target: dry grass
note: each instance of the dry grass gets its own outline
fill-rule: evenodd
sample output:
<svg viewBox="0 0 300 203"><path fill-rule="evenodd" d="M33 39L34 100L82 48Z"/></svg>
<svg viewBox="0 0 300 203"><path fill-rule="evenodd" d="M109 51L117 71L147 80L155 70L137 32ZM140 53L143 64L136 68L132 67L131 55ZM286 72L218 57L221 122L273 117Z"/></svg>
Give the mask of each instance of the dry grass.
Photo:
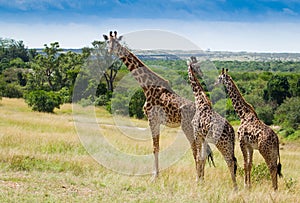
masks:
<svg viewBox="0 0 300 203"><path fill-rule="evenodd" d="M151 175L137 176L123 175L107 169L96 162L86 151L82 145L76 131L72 114L72 106L68 104L63 106L53 114L32 112L21 99L11 99L3 98L0 102L0 202L300 202L300 196L300 142L286 142L281 147L281 156L284 178L279 179L279 192L273 192L271 188L271 181L266 178L259 180L253 181L253 187L251 191L243 189L242 169L240 169L237 177L239 192L233 192L228 170L219 152L214 147L216 168L206 166L205 182L195 184L195 177L194 164L190 150L177 162L161 172L160 178L155 182L151 182ZM107 140L119 150L134 154L150 154L152 150L151 135L140 134L138 130L132 133L133 137L143 136L144 141L140 142L122 135L121 131L114 125L115 119L101 108L96 108L97 120L103 134ZM164 128L161 141L162 150L175 141L177 129ZM239 167L243 166L242 156L237 142L236 151ZM137 127L147 127L147 122L132 119L131 121ZM262 157L255 151L254 162L256 166L263 163ZM266 177L264 170L253 176ZM88 109L82 109L83 115Z"/></svg>

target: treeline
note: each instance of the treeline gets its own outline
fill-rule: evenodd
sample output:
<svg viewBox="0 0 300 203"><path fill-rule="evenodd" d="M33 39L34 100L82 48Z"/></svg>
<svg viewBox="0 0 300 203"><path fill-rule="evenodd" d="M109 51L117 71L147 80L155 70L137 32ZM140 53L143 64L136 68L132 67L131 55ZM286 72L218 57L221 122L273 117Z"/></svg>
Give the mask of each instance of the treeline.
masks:
<svg viewBox="0 0 300 203"><path fill-rule="evenodd" d="M105 106L110 112L133 116L139 118L145 118L142 109L145 99L141 88L135 82L133 78L127 78L130 74L125 66L118 60L108 54L104 42L96 41L91 43L92 47L83 48L81 54L61 49L57 41L49 45L45 44L42 52L38 52L34 49L29 49L20 41L0 38L0 96L15 98L24 98L31 108L36 111L53 112L54 108L58 108L61 104L69 102L77 102L83 105L98 105ZM230 101L227 97L226 91L220 87L214 87L213 84L221 68L228 68L232 76L246 100L253 105L260 118L269 125L274 124L282 127L281 135L293 138L300 137L299 129L300 115L300 62L278 61L259 62L255 61L212 61L204 65L206 73L202 82L208 93L217 111L231 121L238 120ZM180 94L193 100L190 86L188 84L186 60L149 60L144 62L157 73L169 80L173 89Z"/></svg>

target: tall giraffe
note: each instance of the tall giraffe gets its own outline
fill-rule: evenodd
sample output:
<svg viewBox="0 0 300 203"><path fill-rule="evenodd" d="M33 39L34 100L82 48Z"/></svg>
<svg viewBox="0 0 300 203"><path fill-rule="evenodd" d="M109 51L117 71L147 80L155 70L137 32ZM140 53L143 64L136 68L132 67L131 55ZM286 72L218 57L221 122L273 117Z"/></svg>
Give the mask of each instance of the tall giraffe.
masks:
<svg viewBox="0 0 300 203"><path fill-rule="evenodd" d="M196 166L199 178L203 179L204 175L205 157L207 142L215 144L217 148L223 156L226 162L229 169L235 190L237 189L236 177L237 161L234 154L235 138L234 130L230 123L216 112L213 110L212 105L204 90L202 86L196 77L196 73L201 76L200 66L195 57L191 57L191 61L192 62L188 61L188 73L189 79L193 92L195 99L196 112L193 118L192 123L194 130L194 135L196 139L197 159Z"/></svg>
<svg viewBox="0 0 300 203"><path fill-rule="evenodd" d="M118 42L122 39L121 35L118 39L116 30L108 35L102 35L108 44L109 52L119 57L127 67L142 88L146 98L146 101L143 108L144 112L148 119L153 141L154 165L154 178L158 177L159 171L158 159L159 149L160 125L163 124L169 127L181 127L191 145L195 162L196 162L196 148L193 130L191 123L195 110L195 107L193 102L181 97L173 91L169 84L169 82L151 70L136 56L125 47ZM212 151L208 145L208 157L213 163ZM179 106L187 106L190 111L181 112Z"/></svg>
<svg viewBox="0 0 300 203"><path fill-rule="evenodd" d="M277 175L282 176L281 171L281 167L279 149L279 140L277 135L272 129L259 119L255 111L251 105L245 101L236 85L233 80L228 74L228 68L224 72L224 67L221 73L218 78L218 83L224 84L227 90L228 94L232 101L233 106L235 110L241 121L241 123L238 129L238 137L240 142L240 146L244 159L244 163L245 177L244 182L246 187L251 188L251 180L250 178L252 165L253 155L253 150L258 149L260 153L263 157L269 169L272 181L272 185L275 191L278 187Z"/></svg>

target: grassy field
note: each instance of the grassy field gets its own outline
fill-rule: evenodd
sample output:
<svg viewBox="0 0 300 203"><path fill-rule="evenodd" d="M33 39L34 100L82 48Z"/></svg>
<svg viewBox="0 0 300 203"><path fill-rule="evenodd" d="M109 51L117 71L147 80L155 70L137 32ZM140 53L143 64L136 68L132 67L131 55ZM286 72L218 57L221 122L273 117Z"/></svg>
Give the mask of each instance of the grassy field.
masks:
<svg viewBox="0 0 300 203"><path fill-rule="evenodd" d="M205 181L196 185L194 164L190 150L176 163L162 171L159 179L151 183L151 175L137 176L123 175L105 168L93 159L86 151L81 143L74 125L74 119L72 115L72 105L68 104L64 105L53 114L49 114L33 112L29 109L22 99L11 99L3 98L0 102L0 202L300 202L300 143L281 140L281 160L283 167L283 178L279 180L279 191L274 193L271 187L271 182L263 160L257 151L254 154L254 171L252 176L253 186L251 191L243 189L243 159L237 142L236 147L236 154L239 166L237 178L239 190L234 192L227 167L219 152L214 147L216 168L206 166ZM119 149L134 153L149 154L152 150L151 140L139 146L133 140L123 138L121 132L114 129L114 120L104 109L96 108L96 114L102 124L107 126L102 129L107 138L114 142ZM174 129L167 129L162 136L161 143L163 149L174 139ZM139 121L132 119L137 125L143 127L147 126L147 121Z"/></svg>

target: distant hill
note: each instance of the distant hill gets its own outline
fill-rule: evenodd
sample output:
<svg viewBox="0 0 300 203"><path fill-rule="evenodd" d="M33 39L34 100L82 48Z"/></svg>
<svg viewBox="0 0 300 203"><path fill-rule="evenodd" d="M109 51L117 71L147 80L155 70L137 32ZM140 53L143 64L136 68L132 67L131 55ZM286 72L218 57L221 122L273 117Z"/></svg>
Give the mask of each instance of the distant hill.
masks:
<svg viewBox="0 0 300 203"><path fill-rule="evenodd" d="M134 53L142 59L154 59L152 60L159 59L186 59L192 56L196 56L199 60L204 59L208 59L212 61L216 60L225 61L231 61L235 60L240 61L275 61L273 60L280 61L300 61L300 53L267 53L245 52L240 52L218 51L211 51L191 50L189 51L177 50L133 50Z"/></svg>
<svg viewBox="0 0 300 203"><path fill-rule="evenodd" d="M241 52L219 51L211 51L191 50L187 51L183 50L132 50L132 52L138 56L142 60L177 60L186 59L192 56L196 56L199 60L203 59L207 59L213 61L217 60L224 61L235 61L233 60L240 61L300 61L300 53L268 53L246 52ZM71 51L77 53L81 53L82 49L64 49L64 52ZM35 49L39 52L42 52L42 49Z"/></svg>

